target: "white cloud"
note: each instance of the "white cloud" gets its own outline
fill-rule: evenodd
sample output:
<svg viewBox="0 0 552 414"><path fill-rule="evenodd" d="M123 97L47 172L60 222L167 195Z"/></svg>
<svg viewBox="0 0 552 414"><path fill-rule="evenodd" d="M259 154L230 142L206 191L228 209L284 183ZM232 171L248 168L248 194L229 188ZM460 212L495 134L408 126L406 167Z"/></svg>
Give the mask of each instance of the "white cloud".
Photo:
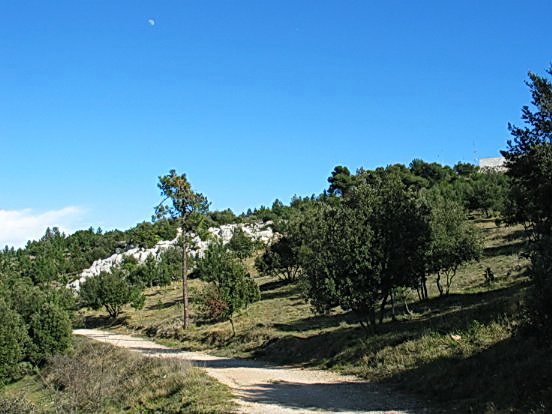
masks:
<svg viewBox="0 0 552 414"><path fill-rule="evenodd" d="M68 206L57 210L52 210L40 213L35 212L31 209L13 210L0 210L0 247L6 246L23 247L28 240L35 240L43 236L47 227L57 227L62 231L66 233L70 233L76 230L80 220L86 210L81 208L72 206Z"/></svg>

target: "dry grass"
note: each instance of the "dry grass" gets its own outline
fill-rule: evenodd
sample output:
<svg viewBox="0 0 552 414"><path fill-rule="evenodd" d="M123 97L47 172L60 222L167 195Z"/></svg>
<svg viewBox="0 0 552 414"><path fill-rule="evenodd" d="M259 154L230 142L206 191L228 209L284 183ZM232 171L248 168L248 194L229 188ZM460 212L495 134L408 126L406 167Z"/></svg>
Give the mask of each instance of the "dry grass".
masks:
<svg viewBox="0 0 552 414"><path fill-rule="evenodd" d="M54 356L49 362L38 378L28 378L25 383L16 385L9 390L4 400L6 404L6 413L17 413L20 407L29 408L30 412L59 414L58 413L180 413L215 414L232 412L235 408L230 391L198 369L181 360L148 358L113 346L98 343L78 337L75 341L75 349L71 354ZM35 397L29 394L29 388L35 388ZM36 394L40 393L39 399Z"/></svg>

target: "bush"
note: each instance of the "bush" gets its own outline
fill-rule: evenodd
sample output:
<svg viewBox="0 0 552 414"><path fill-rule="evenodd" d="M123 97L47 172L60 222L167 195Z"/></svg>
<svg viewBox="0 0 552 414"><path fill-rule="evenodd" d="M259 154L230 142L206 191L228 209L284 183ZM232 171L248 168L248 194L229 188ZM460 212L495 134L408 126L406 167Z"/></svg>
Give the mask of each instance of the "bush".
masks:
<svg viewBox="0 0 552 414"><path fill-rule="evenodd" d="M4 396L0 396L0 414L37 414L41 412L36 406L21 396L13 397Z"/></svg>
<svg viewBox="0 0 552 414"><path fill-rule="evenodd" d="M233 233L232 237L227 245L228 248L236 254L236 256L243 260L252 255L254 251L259 247L259 243L253 241L251 237L246 234L241 228L236 228Z"/></svg>
<svg viewBox="0 0 552 414"><path fill-rule="evenodd" d="M220 242L214 242L209 247L205 253L204 257L198 260L196 272L201 279L212 283L212 288L214 291L204 297L208 301L203 305L212 310L212 314L216 316L218 320L230 320L234 334L233 315L250 304L260 299L260 292L259 288L251 276L246 270L243 264Z"/></svg>
<svg viewBox="0 0 552 414"><path fill-rule="evenodd" d="M228 305L220 295L218 288L212 284L206 286L201 292L199 300L202 308L202 312L209 320L214 321L218 321L223 319L225 314L228 309Z"/></svg>
<svg viewBox="0 0 552 414"><path fill-rule="evenodd" d="M29 340L25 326L23 321L19 314L7 306L7 305L0 297L0 385L17 378L19 373L19 363L26 357L26 350Z"/></svg>
<svg viewBox="0 0 552 414"><path fill-rule="evenodd" d="M111 273L103 272L100 275L89 278L81 285L80 294L80 298L83 306L96 310L104 307L112 318L118 317L124 305L131 304L134 308L138 309L143 306L145 299L141 292L140 288L132 285L126 280L124 272L119 269L114 269Z"/></svg>
<svg viewBox="0 0 552 414"><path fill-rule="evenodd" d="M288 281L292 281L297 279L300 273L300 263L299 258L300 244L293 242L289 236L284 236L266 248L265 252L255 260L255 267L260 274L271 276L277 275L283 279Z"/></svg>
<svg viewBox="0 0 552 414"><path fill-rule="evenodd" d="M62 352L69 348L72 342L72 328L70 319L68 313L56 305L49 303L45 303L38 312L33 315L29 327L29 335L32 341L30 356L32 361L36 363L42 363L47 357L59 352Z"/></svg>
<svg viewBox="0 0 552 414"><path fill-rule="evenodd" d="M6 378L6 367L10 367L17 374L22 364L13 364L21 362L39 364L52 354L66 350L71 345L72 325L71 318L74 305L74 299L71 293L65 288L55 288L44 286L33 286L28 279L16 278L6 278L3 286L0 284L0 351L0 365L5 368L0 368L0 377Z"/></svg>

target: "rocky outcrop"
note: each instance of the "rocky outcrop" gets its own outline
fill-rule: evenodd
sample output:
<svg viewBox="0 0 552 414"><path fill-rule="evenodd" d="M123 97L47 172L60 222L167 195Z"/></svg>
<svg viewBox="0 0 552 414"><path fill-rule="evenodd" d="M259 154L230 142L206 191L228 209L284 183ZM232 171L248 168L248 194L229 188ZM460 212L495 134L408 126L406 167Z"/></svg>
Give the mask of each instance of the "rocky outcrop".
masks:
<svg viewBox="0 0 552 414"><path fill-rule="evenodd" d="M88 278L98 275L102 272L108 272L114 267L121 265L125 257L133 257L140 263L144 263L148 257L152 256L158 260L163 252L176 245L180 232L174 240L160 241L152 249L137 248L133 248L121 253L117 253L107 258L97 260L87 269L83 270L80 274L78 279L68 284L68 287L78 290L81 284ZM274 234L270 223L257 223L255 224L230 224L209 228L208 232L215 238L221 239L224 244L228 243L232 237L235 230L239 228L247 235L256 241L268 244L273 240ZM201 257L212 241L208 239L204 240L192 233L192 245L190 251L190 255Z"/></svg>

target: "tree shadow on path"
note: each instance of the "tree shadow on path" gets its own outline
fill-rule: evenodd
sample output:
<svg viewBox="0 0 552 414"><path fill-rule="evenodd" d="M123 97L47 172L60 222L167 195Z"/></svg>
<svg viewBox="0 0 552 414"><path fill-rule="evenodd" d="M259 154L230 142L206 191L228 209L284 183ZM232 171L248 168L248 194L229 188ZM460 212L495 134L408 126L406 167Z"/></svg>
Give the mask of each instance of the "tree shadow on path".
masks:
<svg viewBox="0 0 552 414"><path fill-rule="evenodd" d="M269 384L257 384L240 392L240 396L246 401L285 407L297 410L302 410L361 413L373 412L390 413L398 412L405 413L430 413L429 409L422 407L418 403L408 400L383 386L365 382L308 383L286 382L277 382Z"/></svg>

